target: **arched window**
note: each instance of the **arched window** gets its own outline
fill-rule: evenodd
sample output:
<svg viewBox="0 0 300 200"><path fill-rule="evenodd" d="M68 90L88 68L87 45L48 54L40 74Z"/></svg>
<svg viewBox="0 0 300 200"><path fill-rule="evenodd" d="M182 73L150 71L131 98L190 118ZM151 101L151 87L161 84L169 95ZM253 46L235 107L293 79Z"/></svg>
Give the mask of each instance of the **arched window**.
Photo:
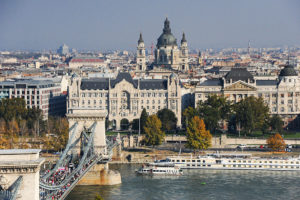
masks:
<svg viewBox="0 0 300 200"><path fill-rule="evenodd" d="M126 91L122 91L121 100L121 105L122 103L121 108L122 109L129 109L130 107L130 94Z"/></svg>

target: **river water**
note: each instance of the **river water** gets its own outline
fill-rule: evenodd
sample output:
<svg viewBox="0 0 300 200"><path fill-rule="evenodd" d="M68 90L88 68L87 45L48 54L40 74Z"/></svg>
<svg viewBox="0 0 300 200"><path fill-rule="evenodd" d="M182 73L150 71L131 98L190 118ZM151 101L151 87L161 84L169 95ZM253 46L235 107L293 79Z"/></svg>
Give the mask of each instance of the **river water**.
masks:
<svg viewBox="0 0 300 200"><path fill-rule="evenodd" d="M217 200L222 199L235 200L258 200L262 199L279 200L300 200L300 172L282 171L258 171L236 170L184 170L182 176L175 177L169 176L159 177L137 176L134 171L140 166L133 164L114 164L109 167L120 171L122 178L122 184L115 186L77 186L69 195L67 200L93 200L98 192L106 200L184 200Z"/></svg>

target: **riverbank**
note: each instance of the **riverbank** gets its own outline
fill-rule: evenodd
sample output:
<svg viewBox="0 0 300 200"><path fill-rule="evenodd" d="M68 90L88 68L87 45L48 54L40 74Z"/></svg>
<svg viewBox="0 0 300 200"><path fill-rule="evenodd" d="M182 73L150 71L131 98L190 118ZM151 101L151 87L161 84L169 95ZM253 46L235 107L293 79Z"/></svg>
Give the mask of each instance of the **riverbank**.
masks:
<svg viewBox="0 0 300 200"><path fill-rule="evenodd" d="M160 150L149 148L135 148L137 149L124 150L122 151L121 158L117 159L113 159L110 163L115 164L140 163L140 164L152 162L156 160L166 159L168 157L175 156L179 156L178 152L171 151L167 150ZM219 153L230 153L230 154L234 153L241 154L241 153L250 154L254 157L265 157L263 158L270 157L299 157L300 153L298 152L270 152L250 151L219 151ZM182 153L179 155L184 156L188 156L201 155L213 153L216 153L216 151L212 151L208 150L206 151L200 152L195 154L193 153Z"/></svg>

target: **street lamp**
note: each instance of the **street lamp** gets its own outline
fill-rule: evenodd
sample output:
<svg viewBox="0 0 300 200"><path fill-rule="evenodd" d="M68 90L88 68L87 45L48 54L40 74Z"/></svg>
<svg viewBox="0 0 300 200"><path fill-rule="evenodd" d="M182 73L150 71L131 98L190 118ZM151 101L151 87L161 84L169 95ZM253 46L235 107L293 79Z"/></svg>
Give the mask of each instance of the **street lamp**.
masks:
<svg viewBox="0 0 300 200"><path fill-rule="evenodd" d="M141 116L139 119L139 137L140 135L140 130L141 132L140 127L140 120Z"/></svg>

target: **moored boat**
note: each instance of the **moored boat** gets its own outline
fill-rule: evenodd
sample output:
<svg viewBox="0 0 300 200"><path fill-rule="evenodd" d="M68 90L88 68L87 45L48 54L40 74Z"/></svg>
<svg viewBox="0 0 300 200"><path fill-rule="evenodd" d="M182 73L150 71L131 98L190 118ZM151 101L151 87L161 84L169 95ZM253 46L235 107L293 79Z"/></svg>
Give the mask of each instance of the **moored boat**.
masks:
<svg viewBox="0 0 300 200"><path fill-rule="evenodd" d="M168 157L165 162L174 164L178 166L182 169L212 169L245 170L271 170L276 171L274 170L281 171L300 171L300 158L266 158L254 157L250 154L224 154L216 153L214 154L206 154L208 155L194 157L190 156L180 156Z"/></svg>
<svg viewBox="0 0 300 200"><path fill-rule="evenodd" d="M143 165L140 169L136 171L137 174L144 175L182 175L182 171L179 166L175 165L174 163L164 162L155 162L153 163L143 164Z"/></svg>

